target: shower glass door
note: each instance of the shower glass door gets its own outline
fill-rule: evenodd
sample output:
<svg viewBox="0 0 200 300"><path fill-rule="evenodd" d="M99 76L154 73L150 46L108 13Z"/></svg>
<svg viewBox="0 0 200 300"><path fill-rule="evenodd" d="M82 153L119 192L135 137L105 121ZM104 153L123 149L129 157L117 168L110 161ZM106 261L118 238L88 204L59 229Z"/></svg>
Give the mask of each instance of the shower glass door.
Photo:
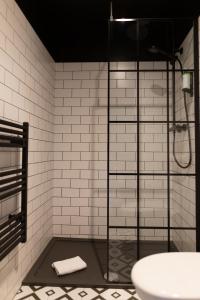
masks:
<svg viewBox="0 0 200 300"><path fill-rule="evenodd" d="M108 66L108 132L107 149L108 153L107 178L107 268L106 276L109 282L130 283L130 276L131 270L136 261L150 254L172 251L196 251L196 239L198 232L196 224L197 191L196 184L197 173L199 169L195 162L195 155L198 145L194 140L198 133L198 80L197 76L198 62L195 58L194 44L197 44L197 29L194 29L193 20L160 20L138 19L134 21L121 23L116 21L109 22L109 51L110 55ZM182 90L182 76L184 72L191 72L191 91L184 94ZM189 167L185 168L190 157L190 142L192 161ZM128 56L124 62L124 52ZM176 55L182 63L177 62ZM185 167L181 168L177 161ZM179 52L180 47L184 49Z"/></svg>

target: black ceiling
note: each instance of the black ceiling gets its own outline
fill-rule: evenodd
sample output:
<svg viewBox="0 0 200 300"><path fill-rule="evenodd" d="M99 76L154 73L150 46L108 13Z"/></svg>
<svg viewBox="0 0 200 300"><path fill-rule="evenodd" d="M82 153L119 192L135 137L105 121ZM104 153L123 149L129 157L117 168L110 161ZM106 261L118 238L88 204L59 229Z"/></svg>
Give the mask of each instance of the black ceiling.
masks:
<svg viewBox="0 0 200 300"><path fill-rule="evenodd" d="M110 13L110 0L15 0L18 4L49 51L56 62L71 61L105 61L107 58L107 43L108 21ZM113 0L113 12L114 18L126 17L141 18L186 18L200 15L200 1L194 0L187 1L181 0ZM173 39L170 33L172 29L166 21L162 22L153 22L149 20L142 23L140 28L141 49L145 49L151 44L155 44L165 48L166 51L171 51L173 44ZM133 59L135 55L135 27L134 23L128 24L115 22L113 31L115 36L113 43L113 60L126 60ZM173 35L175 42L175 47L179 46L185 36L192 25L191 20L180 20L173 23ZM143 59L147 58L144 50Z"/></svg>

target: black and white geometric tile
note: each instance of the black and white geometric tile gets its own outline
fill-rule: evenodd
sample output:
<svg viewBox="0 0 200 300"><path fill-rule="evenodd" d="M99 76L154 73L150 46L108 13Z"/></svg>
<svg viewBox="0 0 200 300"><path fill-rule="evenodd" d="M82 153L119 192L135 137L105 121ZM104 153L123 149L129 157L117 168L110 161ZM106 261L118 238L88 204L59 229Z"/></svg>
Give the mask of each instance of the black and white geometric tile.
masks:
<svg viewBox="0 0 200 300"><path fill-rule="evenodd" d="M130 282L131 280L131 271L134 264L137 260L137 255L136 257L137 249L137 245L135 242L131 241L111 240L109 242L109 271L117 274L119 283L120 282Z"/></svg>
<svg viewBox="0 0 200 300"><path fill-rule="evenodd" d="M140 300L136 293L134 289L126 289L96 288L92 288L70 287L51 287L29 286L22 286L18 292L14 300Z"/></svg>

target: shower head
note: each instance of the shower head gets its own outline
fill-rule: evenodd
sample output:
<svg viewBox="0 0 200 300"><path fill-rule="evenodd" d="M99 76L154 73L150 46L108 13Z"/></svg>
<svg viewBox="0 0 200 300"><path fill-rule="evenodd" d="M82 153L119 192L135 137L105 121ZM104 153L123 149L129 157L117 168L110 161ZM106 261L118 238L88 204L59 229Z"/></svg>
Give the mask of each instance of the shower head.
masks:
<svg viewBox="0 0 200 300"><path fill-rule="evenodd" d="M148 47L148 51L153 54L155 54L159 53L159 52L158 48L154 45L152 45L149 49Z"/></svg>
<svg viewBox="0 0 200 300"><path fill-rule="evenodd" d="M152 53L153 54L160 54L168 58L173 61L177 59L178 58L174 55L167 52L163 50L158 47L157 47L154 45L152 45L149 49L148 47L148 52Z"/></svg>

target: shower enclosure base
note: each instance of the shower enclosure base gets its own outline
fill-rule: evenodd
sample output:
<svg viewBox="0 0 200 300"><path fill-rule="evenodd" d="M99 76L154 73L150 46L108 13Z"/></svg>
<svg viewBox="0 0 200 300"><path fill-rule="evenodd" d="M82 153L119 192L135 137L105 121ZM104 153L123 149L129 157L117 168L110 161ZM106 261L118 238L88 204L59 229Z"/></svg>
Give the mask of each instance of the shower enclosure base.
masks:
<svg viewBox="0 0 200 300"><path fill-rule="evenodd" d="M133 265L136 261L136 241L120 241L112 240L109 244L109 260L110 272L114 272L118 273L119 283L113 282L108 283L104 278L104 274L106 273L107 259L106 240L100 240L77 239L59 238L53 238L49 243L32 268L23 281L23 285L29 285L36 286L34 285L47 286L66 286L97 287L121 287L128 288L132 287L130 280L130 272ZM73 257L75 256L80 256L87 264L87 269L63 276L57 276L56 273L51 266L53 262ZM141 241L141 256L150 255L156 253L167 252L167 242L161 241ZM172 242L172 247L171 251L177 251L177 250Z"/></svg>

